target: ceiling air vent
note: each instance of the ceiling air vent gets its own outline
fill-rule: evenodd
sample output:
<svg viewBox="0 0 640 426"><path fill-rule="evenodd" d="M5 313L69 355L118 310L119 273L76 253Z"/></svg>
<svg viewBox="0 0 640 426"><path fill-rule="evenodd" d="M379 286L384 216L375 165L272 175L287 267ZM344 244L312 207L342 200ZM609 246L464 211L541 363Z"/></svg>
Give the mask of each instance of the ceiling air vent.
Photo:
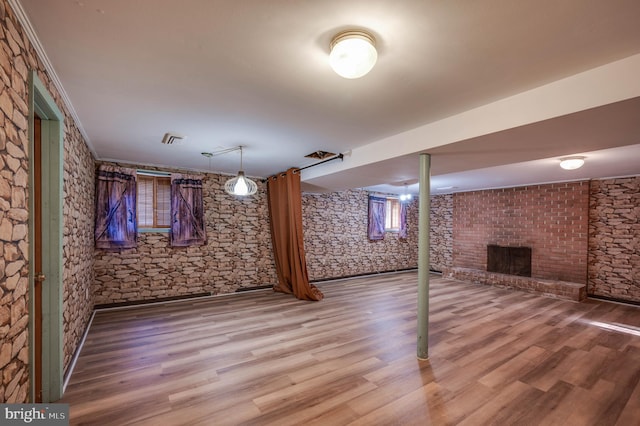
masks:
<svg viewBox="0 0 640 426"><path fill-rule="evenodd" d="M165 133L164 138L163 136L162 143L165 144L170 145L174 144L179 145L183 143L183 142L186 138L186 136L174 133Z"/></svg>
<svg viewBox="0 0 640 426"><path fill-rule="evenodd" d="M331 157L336 156L337 154L325 151L320 150L314 152L304 156L306 157L304 158L309 158L318 159L322 160Z"/></svg>

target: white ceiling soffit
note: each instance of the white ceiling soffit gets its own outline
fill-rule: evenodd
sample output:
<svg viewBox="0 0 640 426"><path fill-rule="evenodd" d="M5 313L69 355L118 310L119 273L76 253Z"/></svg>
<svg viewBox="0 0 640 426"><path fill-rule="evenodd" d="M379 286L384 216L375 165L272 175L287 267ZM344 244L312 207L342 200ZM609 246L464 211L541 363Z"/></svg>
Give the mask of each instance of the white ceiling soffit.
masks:
<svg viewBox="0 0 640 426"><path fill-rule="evenodd" d="M341 182L356 186L372 186L414 179L418 172L418 154L423 152L432 154L432 174L437 175L511 164L537 159L571 155L601 149L640 144L640 67L640 54L631 57L439 121L351 150L344 161L302 172L303 181L312 186L338 189ZM617 164L602 165L599 176L611 176L616 174ZM548 175L542 173L531 182L547 181ZM636 172L640 173L640 160Z"/></svg>
<svg viewBox="0 0 640 426"><path fill-rule="evenodd" d="M288 168L313 163L303 156L312 151L351 152L344 162L332 162L304 171L305 184L330 189L398 182L397 178L418 179L404 170L391 170L400 157L637 97L638 61L640 50L640 3L636 0L589 2L578 0L524 2L447 0L332 0L297 2L282 0L205 1L179 2L171 0L92 0L72 1L10 0L10 5L22 5L27 19L55 71L79 122L99 158L130 162L236 174L239 161L237 153L217 157L210 162L200 154L244 144L244 168L250 176L266 176ZM346 80L336 75L328 65L329 42L336 33L349 28L368 29L376 39L379 60L373 70L360 80ZM167 131L188 136L183 146L160 144ZM486 167L476 160L459 172ZM536 158L550 158L554 155L540 147ZM532 159L513 155L509 161L520 162ZM483 141L475 140L477 150L482 150ZM610 149L605 141L595 149ZM368 170L374 164L380 173Z"/></svg>

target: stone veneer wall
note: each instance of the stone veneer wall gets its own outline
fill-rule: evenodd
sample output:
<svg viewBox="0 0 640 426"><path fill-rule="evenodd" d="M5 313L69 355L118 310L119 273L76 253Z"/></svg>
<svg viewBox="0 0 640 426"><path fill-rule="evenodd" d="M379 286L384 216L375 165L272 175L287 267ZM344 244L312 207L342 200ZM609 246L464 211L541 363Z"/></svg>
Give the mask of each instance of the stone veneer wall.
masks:
<svg viewBox="0 0 640 426"><path fill-rule="evenodd" d="M28 324L29 320L28 237L28 76L30 69L35 69L65 117L64 228L64 349L65 369L83 332L93 304L87 293L93 277L93 239L89 242L87 236L92 233L93 209L93 160L77 128L11 8L5 0L0 0L0 127L0 250L0 369L0 402L21 403L29 401L29 373Z"/></svg>
<svg viewBox="0 0 640 426"><path fill-rule="evenodd" d="M303 221L305 252L310 280L317 280L404 269L417 267L418 216L417 201L410 202L407 214L408 235L406 239L399 239L396 233L387 233L384 240L370 241L367 236L368 218L368 192L363 190L346 191L320 194L305 193L302 198L303 210Z"/></svg>
<svg viewBox="0 0 640 426"><path fill-rule="evenodd" d="M64 175L63 190L64 194L63 215L63 282L64 370L67 371L74 353L78 347L93 311L94 301L92 286L94 279L94 235L95 213L95 161L75 124L70 126L71 118L67 117L64 148Z"/></svg>
<svg viewBox="0 0 640 426"><path fill-rule="evenodd" d="M636 302L640 302L640 176L633 177L591 181L590 191L589 222L589 245L588 294Z"/></svg>
<svg viewBox="0 0 640 426"><path fill-rule="evenodd" d="M589 195L589 181L578 182L562 183L460 193L454 194L453 245L453 267L477 269L486 271L486 245L491 244L515 246L527 246L532 248L532 277L587 284L587 247Z"/></svg>
<svg viewBox="0 0 640 426"><path fill-rule="evenodd" d="M168 233L140 233L137 249L95 250L95 303L99 305L206 293L215 294L229 293L238 289L273 284L277 281L272 254L265 184L259 183L259 194L247 199L239 199L228 196L222 188L229 176L206 174L204 185L204 203L208 240L208 244L202 247L170 248ZM414 199L408 210L408 239L400 239L392 232L382 241L368 241L367 233L368 192L359 190L322 194L303 194L303 222L307 263L310 279L317 280L417 267L418 233L418 202ZM451 259L452 195L432 198L432 265L434 269L450 266Z"/></svg>
<svg viewBox="0 0 640 426"><path fill-rule="evenodd" d="M214 294L230 293L238 289L273 284L277 281L272 254L266 191L266 185L258 181L258 194L245 198L235 198L224 192L224 184L231 176L206 173L203 191L206 229L208 241L206 245L185 248L169 246L169 233L139 233L137 249L95 250L95 271L94 292L96 305L156 299L205 293ZM126 166L148 170L154 169L149 167ZM177 170L166 170L177 172L186 172Z"/></svg>
<svg viewBox="0 0 640 426"><path fill-rule="evenodd" d="M431 206L430 221L430 269L441 272L445 271L452 266L453 246L453 195L451 194L432 196L430 202Z"/></svg>
<svg viewBox="0 0 640 426"><path fill-rule="evenodd" d="M388 233L383 241L369 241L367 235L368 205L368 192L363 189L322 194L303 193L303 223L306 257L310 280L318 280L418 267L418 199L414 198L409 205L408 216L408 239L399 239L395 233ZM452 195L440 195L431 197L430 268L439 271L451 266L452 248L452 228L453 208Z"/></svg>

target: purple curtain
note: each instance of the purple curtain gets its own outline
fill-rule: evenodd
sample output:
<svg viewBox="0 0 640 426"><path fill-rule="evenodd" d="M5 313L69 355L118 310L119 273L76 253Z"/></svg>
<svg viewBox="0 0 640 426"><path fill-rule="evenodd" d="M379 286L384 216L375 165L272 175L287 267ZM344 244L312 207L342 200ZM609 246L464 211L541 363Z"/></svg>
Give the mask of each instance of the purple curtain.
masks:
<svg viewBox="0 0 640 426"><path fill-rule="evenodd" d="M385 219L386 199L384 198L369 196L368 225L368 238L371 240L380 240L384 239L385 227Z"/></svg>
<svg viewBox="0 0 640 426"><path fill-rule="evenodd" d="M407 238L407 206L408 206L406 202L401 202L400 205L400 226L399 230L398 237L403 239Z"/></svg>
<svg viewBox="0 0 640 426"><path fill-rule="evenodd" d="M206 236L204 218L202 176L196 175L172 174L171 179L171 222L170 227L171 245L181 247L206 244Z"/></svg>
<svg viewBox="0 0 640 426"><path fill-rule="evenodd" d="M133 248L137 245L136 193L136 170L103 164L99 166L97 174L96 193L96 219L94 236L96 248L108 249Z"/></svg>

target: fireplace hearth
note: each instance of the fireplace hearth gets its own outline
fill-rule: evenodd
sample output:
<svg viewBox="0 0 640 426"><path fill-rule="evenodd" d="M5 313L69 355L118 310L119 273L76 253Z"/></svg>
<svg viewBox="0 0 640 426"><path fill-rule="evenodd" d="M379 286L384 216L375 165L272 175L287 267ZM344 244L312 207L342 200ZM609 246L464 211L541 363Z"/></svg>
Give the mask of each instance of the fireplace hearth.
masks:
<svg viewBox="0 0 640 426"><path fill-rule="evenodd" d="M516 247L493 245L487 245L487 271L527 277L531 277L531 255L532 251L530 247Z"/></svg>

